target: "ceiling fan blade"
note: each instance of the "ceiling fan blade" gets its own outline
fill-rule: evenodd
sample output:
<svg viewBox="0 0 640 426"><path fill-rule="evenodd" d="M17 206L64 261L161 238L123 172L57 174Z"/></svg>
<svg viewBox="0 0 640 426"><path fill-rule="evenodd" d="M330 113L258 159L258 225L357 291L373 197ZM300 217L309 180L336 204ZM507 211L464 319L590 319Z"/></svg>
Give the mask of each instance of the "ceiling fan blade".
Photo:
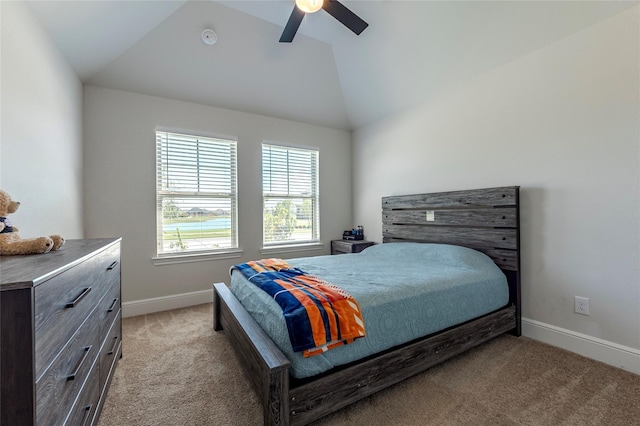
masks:
<svg viewBox="0 0 640 426"><path fill-rule="evenodd" d="M302 21L305 15L306 14L295 5L294 8L285 27L280 39L279 42L284 42L288 43L292 42Z"/></svg>
<svg viewBox="0 0 640 426"><path fill-rule="evenodd" d="M325 0L322 8L352 31L358 35L368 27L368 24L345 6L336 0Z"/></svg>

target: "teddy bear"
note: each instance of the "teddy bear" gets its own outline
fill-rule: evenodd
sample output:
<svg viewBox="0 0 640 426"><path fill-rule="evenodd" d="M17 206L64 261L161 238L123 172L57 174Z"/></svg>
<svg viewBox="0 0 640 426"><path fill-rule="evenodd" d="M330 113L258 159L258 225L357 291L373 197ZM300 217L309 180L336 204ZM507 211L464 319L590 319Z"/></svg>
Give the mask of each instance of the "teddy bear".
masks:
<svg viewBox="0 0 640 426"><path fill-rule="evenodd" d="M17 210L20 205L19 202L12 200L12 197L6 192L0 189L0 256L9 255L17 255L46 253L52 250L58 250L64 243L64 238L59 235L53 235L46 237L23 239L19 236L17 228L11 224L7 216Z"/></svg>

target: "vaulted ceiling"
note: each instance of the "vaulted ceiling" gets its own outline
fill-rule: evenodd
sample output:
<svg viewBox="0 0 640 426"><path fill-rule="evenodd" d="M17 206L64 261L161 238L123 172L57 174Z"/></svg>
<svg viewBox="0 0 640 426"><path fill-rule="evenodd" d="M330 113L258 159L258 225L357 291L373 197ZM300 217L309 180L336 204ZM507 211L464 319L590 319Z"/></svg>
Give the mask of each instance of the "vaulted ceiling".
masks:
<svg viewBox="0 0 640 426"><path fill-rule="evenodd" d="M81 80L88 84L349 130L358 128L434 97L475 77L557 41L635 5L638 1L455 1L342 0L343 4L369 23L369 27L358 37L324 11L306 15L292 44L277 42L293 7L293 0L231 1L198 0L126 1L29 1L32 9ZM202 43L201 32L209 27L217 33L218 41L214 46Z"/></svg>

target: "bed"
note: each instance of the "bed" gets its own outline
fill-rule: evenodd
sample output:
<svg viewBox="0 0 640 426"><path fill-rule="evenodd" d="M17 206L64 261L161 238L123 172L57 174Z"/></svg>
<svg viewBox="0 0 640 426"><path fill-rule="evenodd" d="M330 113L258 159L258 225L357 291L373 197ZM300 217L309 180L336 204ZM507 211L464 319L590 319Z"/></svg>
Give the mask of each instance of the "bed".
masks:
<svg viewBox="0 0 640 426"><path fill-rule="evenodd" d="M448 244L474 249L488 256L502 272L507 284L507 304L485 314L408 341L307 377L295 377L290 359L256 321L224 283L214 283L214 330L225 330L262 403L265 425L290 425L306 424L429 368L503 333L520 334L519 186L425 194L382 197L383 244L412 243Z"/></svg>

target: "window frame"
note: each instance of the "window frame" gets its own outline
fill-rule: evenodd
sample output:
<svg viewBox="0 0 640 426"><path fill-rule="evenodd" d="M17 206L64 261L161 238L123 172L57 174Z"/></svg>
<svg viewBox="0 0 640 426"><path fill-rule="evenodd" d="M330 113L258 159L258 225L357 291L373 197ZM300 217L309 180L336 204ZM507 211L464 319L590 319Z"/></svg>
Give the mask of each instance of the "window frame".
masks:
<svg viewBox="0 0 640 426"><path fill-rule="evenodd" d="M261 145L261 176L262 198L262 247L261 252L263 254L274 251L295 251L322 248L320 222L320 164L320 150L316 147L296 145L273 141L268 140L264 140ZM283 192L269 192L265 191L265 147L272 147L280 150L304 152L310 152L316 157L312 160L314 172L310 173L311 181L311 195L304 195L299 193ZM265 216L265 209L268 199L310 199L312 206L311 218L312 222L311 227L311 238L303 240L294 240L266 241ZM287 173L287 183L289 189L290 187L290 171L288 168Z"/></svg>
<svg viewBox="0 0 640 426"><path fill-rule="evenodd" d="M155 265L209 260L213 258L232 258L239 257L243 254L238 245L238 184L237 169L238 155L237 138L226 136L217 136L204 134L200 132L187 131L159 128L155 128L156 141L155 145L156 153L156 163L155 167L156 179L156 202L155 206L156 214L156 255L152 260ZM164 242L162 234L163 214L163 199L181 197L185 198L228 199L230 206L230 213L231 233L228 247L214 248L209 248L201 250L164 251ZM162 139L162 134L165 138L164 144L171 143L168 139L172 135L189 139L196 139L197 147L202 141L212 141L216 143L228 144L230 151L229 167L224 171L230 174L230 191L202 191L170 190L164 189L162 182L163 178ZM201 180L202 173L194 174L196 183Z"/></svg>

